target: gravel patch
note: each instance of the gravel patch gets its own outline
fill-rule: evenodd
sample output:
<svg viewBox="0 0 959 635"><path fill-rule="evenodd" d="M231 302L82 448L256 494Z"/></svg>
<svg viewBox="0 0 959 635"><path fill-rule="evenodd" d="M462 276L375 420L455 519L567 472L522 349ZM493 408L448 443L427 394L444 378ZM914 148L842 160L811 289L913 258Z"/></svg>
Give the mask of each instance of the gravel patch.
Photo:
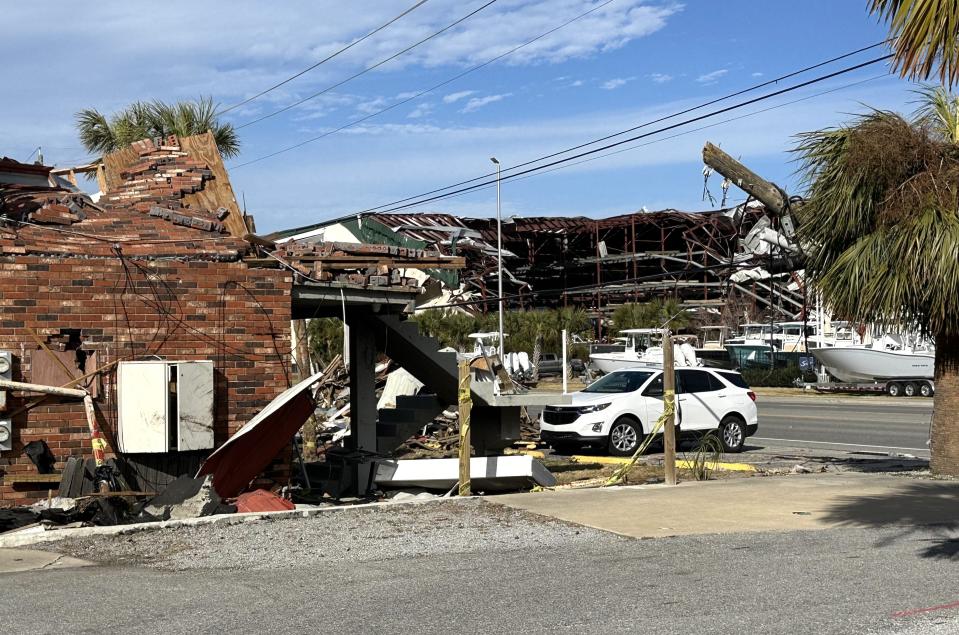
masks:
<svg viewBox="0 0 959 635"><path fill-rule="evenodd" d="M144 565L163 570L225 569L264 570L314 566L343 561L368 562L442 554L477 552L489 553L593 544L614 544L629 540L609 533L540 516L477 499L455 500L418 504L400 504L332 511L305 518L264 519L254 522L167 528L125 535L66 540L51 544L48 549L100 563Z"/></svg>

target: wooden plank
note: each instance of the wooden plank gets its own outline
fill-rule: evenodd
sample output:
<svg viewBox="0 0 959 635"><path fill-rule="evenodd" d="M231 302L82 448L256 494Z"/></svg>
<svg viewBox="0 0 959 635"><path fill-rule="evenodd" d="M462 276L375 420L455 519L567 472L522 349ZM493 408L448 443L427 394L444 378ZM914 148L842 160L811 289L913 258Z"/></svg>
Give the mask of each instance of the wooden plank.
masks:
<svg viewBox="0 0 959 635"><path fill-rule="evenodd" d="M206 163L214 176L212 181L206 181L202 191L187 195L183 198L192 208L204 208L214 212L222 206L229 211L229 215L222 221L231 236L241 237L250 232L238 205L226 170L211 132L200 135L180 138L181 149L190 153L190 159Z"/></svg>

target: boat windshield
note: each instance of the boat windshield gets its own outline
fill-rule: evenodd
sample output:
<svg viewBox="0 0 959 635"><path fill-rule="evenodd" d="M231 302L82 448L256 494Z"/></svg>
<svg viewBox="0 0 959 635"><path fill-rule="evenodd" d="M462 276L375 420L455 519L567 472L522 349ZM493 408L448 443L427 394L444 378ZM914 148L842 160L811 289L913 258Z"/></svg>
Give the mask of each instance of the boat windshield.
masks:
<svg viewBox="0 0 959 635"><path fill-rule="evenodd" d="M636 391L653 375L654 371L614 371L592 383L581 392L587 393L626 393Z"/></svg>

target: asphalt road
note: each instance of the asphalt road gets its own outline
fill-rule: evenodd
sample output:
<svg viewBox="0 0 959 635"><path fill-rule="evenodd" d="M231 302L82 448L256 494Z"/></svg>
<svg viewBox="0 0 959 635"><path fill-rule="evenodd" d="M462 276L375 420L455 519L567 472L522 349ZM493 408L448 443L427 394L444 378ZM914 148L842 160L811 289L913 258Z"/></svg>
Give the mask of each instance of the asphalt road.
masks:
<svg viewBox="0 0 959 635"><path fill-rule="evenodd" d="M921 555L934 536L917 528L880 530L851 529L678 537L653 540L579 541L559 549L548 545L501 550L479 538L461 552L394 556L371 561L345 561L267 569L199 569L171 572L129 565L0 575L4 590L0 619L4 632L23 634L73 632L253 633L347 632L498 633L531 632L650 632L664 635L697 633L844 634L930 632L926 620L935 619L944 632L956 633L959 593L955 587L955 560ZM339 546L300 544L298 549L335 549ZM225 550L244 546L220 543ZM269 562L270 550L259 556Z"/></svg>
<svg viewBox="0 0 959 635"><path fill-rule="evenodd" d="M760 396L758 400L760 423L759 433L747 442L747 446L794 447L840 451L850 451L906 453L925 458L929 456L927 443L932 412L932 400L919 398L851 397L840 398L819 396L799 397Z"/></svg>

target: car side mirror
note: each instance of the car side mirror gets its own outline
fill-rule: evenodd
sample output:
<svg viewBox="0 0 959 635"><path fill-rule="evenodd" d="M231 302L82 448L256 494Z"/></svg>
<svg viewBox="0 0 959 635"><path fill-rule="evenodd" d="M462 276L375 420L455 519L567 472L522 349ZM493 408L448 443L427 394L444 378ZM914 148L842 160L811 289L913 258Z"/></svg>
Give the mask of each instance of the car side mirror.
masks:
<svg viewBox="0 0 959 635"><path fill-rule="evenodd" d="M663 388L659 386L652 387L651 385L644 393L644 396L657 397L662 397L664 394Z"/></svg>

